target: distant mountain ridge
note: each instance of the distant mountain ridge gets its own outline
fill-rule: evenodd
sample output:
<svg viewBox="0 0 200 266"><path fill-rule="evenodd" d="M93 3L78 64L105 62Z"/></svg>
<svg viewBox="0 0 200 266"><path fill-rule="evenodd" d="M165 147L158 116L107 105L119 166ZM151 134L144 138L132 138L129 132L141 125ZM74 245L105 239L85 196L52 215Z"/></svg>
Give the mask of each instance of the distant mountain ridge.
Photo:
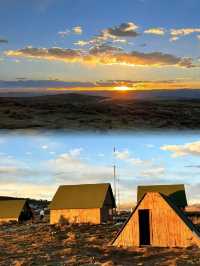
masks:
<svg viewBox="0 0 200 266"><path fill-rule="evenodd" d="M0 89L0 97L10 97L14 98L23 97L35 97L44 96L42 97L53 95L65 95L69 94L78 95L76 94L82 95L99 96L115 98L115 97L119 97L132 99L132 98L140 100L149 100L153 99L156 100L156 99L160 100L169 99L169 100L174 99L200 99L200 89L191 89L161 90L151 90L129 91L124 92L116 91L108 91L104 90L100 91L88 91L68 90L64 91L54 90L48 91L50 90L39 88L36 89L32 88L22 89L18 88L20 89L12 89L8 90L4 89Z"/></svg>

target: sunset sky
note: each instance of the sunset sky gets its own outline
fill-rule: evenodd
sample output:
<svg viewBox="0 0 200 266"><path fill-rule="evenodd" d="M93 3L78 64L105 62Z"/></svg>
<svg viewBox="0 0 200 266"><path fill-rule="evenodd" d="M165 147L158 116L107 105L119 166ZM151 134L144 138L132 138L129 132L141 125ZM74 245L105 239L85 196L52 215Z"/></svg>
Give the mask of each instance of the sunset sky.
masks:
<svg viewBox="0 0 200 266"><path fill-rule="evenodd" d="M34 132L33 134L17 133L9 134L1 132L0 137L0 195L51 199L60 184L68 184L91 183L108 182L113 183L113 164L116 165L117 175L120 179L120 198L122 204L128 203L133 205L136 200L136 193L137 185L148 184L165 184L184 183L186 187L187 196L190 203L199 202L200 198L199 190L200 186L199 175L200 177L200 140L198 134L186 133L179 134L149 133L137 133L130 135L104 135L98 134L78 135L80 134L72 135L57 133L44 133ZM115 153L112 151L115 146Z"/></svg>
<svg viewBox="0 0 200 266"><path fill-rule="evenodd" d="M27 87L42 88L45 82L45 86L51 88L63 88L78 89L82 88L91 90L100 89L111 89L121 87L137 89L157 89L200 88L200 21L199 16L200 0L111 0L107 1L89 0L19 0L1 0L0 5L0 88ZM61 87L60 81L65 82Z"/></svg>

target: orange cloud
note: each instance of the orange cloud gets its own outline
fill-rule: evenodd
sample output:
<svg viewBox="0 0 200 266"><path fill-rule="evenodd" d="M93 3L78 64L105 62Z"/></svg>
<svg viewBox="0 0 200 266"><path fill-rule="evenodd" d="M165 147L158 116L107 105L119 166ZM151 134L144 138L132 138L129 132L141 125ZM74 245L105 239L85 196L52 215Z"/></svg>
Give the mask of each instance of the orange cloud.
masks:
<svg viewBox="0 0 200 266"><path fill-rule="evenodd" d="M173 56L175 55L160 53L162 52L143 53L135 51L131 52L126 52L119 48L114 47L105 45L101 45L93 48L88 51L77 50L73 49L68 49L56 47L48 48L39 48L27 47L23 49L6 51L5 55L12 57L19 57L52 60L68 62L78 62L88 64L114 64L136 66L157 66L155 67L164 66L174 66L190 68L195 66L194 65L191 58L184 58Z"/></svg>

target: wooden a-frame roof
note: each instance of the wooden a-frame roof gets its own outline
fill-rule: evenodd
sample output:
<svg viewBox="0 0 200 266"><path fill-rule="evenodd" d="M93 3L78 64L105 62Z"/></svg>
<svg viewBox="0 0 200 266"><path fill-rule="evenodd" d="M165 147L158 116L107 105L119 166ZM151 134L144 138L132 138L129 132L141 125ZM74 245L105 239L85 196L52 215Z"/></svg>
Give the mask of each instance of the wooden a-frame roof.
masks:
<svg viewBox="0 0 200 266"><path fill-rule="evenodd" d="M185 213L172 202L169 197L161 193L157 192L167 203L181 219L192 232L193 233L198 237L200 238L200 233L190 219L189 220ZM116 240L122 232L138 208L140 204L144 199L148 192L143 195L143 196L138 202L133 211L130 215L126 222L124 223L122 227L117 234L114 239L111 243L113 245Z"/></svg>
<svg viewBox="0 0 200 266"><path fill-rule="evenodd" d="M14 218L18 219L20 215L22 210L23 210L25 203L26 205L26 200L0 200L0 219L13 218Z"/></svg>

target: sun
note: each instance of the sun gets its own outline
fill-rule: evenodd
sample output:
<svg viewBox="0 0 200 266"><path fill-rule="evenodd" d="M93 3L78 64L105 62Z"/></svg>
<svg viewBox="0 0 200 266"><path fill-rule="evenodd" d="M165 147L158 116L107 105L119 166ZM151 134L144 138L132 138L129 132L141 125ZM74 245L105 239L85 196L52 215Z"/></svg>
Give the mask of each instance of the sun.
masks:
<svg viewBox="0 0 200 266"><path fill-rule="evenodd" d="M118 86L113 88L115 89L113 90L125 92L128 91L132 90L132 88L125 86Z"/></svg>

